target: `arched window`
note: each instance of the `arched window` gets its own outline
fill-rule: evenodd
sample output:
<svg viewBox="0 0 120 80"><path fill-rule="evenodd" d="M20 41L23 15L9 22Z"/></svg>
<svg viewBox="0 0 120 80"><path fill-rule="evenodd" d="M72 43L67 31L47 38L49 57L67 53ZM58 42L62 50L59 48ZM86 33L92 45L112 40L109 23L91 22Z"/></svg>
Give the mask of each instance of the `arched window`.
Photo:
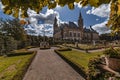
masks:
<svg viewBox="0 0 120 80"><path fill-rule="evenodd" d="M72 37L72 32L69 32L70 37Z"/></svg>
<svg viewBox="0 0 120 80"><path fill-rule="evenodd" d="M74 37L76 37L76 33L74 33Z"/></svg>
<svg viewBox="0 0 120 80"><path fill-rule="evenodd" d="M80 37L80 33L78 33L78 37Z"/></svg>

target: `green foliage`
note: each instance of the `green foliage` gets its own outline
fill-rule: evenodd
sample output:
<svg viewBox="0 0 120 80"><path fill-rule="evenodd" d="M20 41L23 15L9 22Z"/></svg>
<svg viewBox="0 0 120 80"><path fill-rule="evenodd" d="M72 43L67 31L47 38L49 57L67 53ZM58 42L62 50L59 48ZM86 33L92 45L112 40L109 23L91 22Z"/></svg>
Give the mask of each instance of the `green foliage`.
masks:
<svg viewBox="0 0 120 80"><path fill-rule="evenodd" d="M101 74L101 70L98 67L101 64L101 59L97 57L93 59L90 60L88 64L88 68L89 70L88 71L89 80L94 80L95 78L96 80L101 80L102 79L102 80L104 80L104 78L102 78L102 76L99 75ZM101 79L100 78L101 78Z"/></svg>
<svg viewBox="0 0 120 80"><path fill-rule="evenodd" d="M16 56L27 55L32 54L34 52L32 51L25 51L25 52L13 53L7 54L8 57Z"/></svg>
<svg viewBox="0 0 120 80"><path fill-rule="evenodd" d="M0 55L2 55L2 50L4 46L4 41L2 37L4 36L0 35Z"/></svg>
<svg viewBox="0 0 120 80"><path fill-rule="evenodd" d="M7 53L5 52L11 52L9 51L13 50L17 49L17 44L16 40L13 39L15 38L8 36L3 36L1 37L0 38L0 55L3 55Z"/></svg>
<svg viewBox="0 0 120 80"><path fill-rule="evenodd" d="M120 22L120 0L113 0L111 4L111 7L110 18L107 25L108 26L113 30L112 33L115 34L120 34L120 26L119 28Z"/></svg>
<svg viewBox="0 0 120 80"><path fill-rule="evenodd" d="M116 48L115 50L116 50L119 55L120 55L120 48Z"/></svg>
<svg viewBox="0 0 120 80"><path fill-rule="evenodd" d="M91 6L93 6L98 7L99 1L100 0L88 0L88 4L89 2Z"/></svg>
<svg viewBox="0 0 120 80"><path fill-rule="evenodd" d="M16 40L13 39L15 38L8 36L6 36L4 40L4 47L6 52L7 52L17 49L17 44Z"/></svg>
<svg viewBox="0 0 120 80"><path fill-rule="evenodd" d="M114 80L119 80L119 78L116 78L111 72L107 72L102 69L103 67L104 65L105 67L104 63L104 59L100 58L101 57L97 57L95 58L90 60L88 66L89 70L88 74L89 76L89 80L95 80L93 79L98 80L106 80L110 78L108 77L113 77L116 79ZM108 49L103 52L103 54L104 54L110 57L114 58L118 58L119 57L120 59L120 51L119 53L120 49L119 48L115 49L111 47L111 48Z"/></svg>
<svg viewBox="0 0 120 80"><path fill-rule="evenodd" d="M107 55L113 58L115 58L120 57L120 50L118 48L117 50L111 47L111 48L108 49L103 52L103 54Z"/></svg>
<svg viewBox="0 0 120 80"><path fill-rule="evenodd" d="M57 50L61 51L71 51L73 49L69 48L61 48Z"/></svg>
<svg viewBox="0 0 120 80"><path fill-rule="evenodd" d="M24 47L27 49L36 48L35 46L26 46L28 47Z"/></svg>
<svg viewBox="0 0 120 80"><path fill-rule="evenodd" d="M20 44L24 45L22 47L22 49L25 45L25 43L23 44L22 43L26 41L27 37L25 32L22 26L19 22L19 20L15 19L14 20L10 20L4 21L2 20L0 21L1 25L0 32L0 55L2 55L6 54L6 53L16 49L18 48Z"/></svg>
<svg viewBox="0 0 120 80"><path fill-rule="evenodd" d="M30 8L34 10L38 13L39 13L40 9L41 11L43 7L48 6L49 9L54 8L57 6L55 5L59 5L63 7L63 6L68 5L68 6L70 9L74 9L74 2L78 3L79 2L84 6L88 5L89 4L92 6L98 7L100 5L104 3L105 3L105 4L110 2L112 0L23 0L25 1L21 0L1 0L4 6L5 6L4 11L6 14L12 14L13 12L13 16L18 17L19 17L18 15L20 10L19 9L23 10L21 12L22 14L21 15L23 18L28 17L27 13L27 9Z"/></svg>
<svg viewBox="0 0 120 80"><path fill-rule="evenodd" d="M104 68L106 67L104 59L105 58L97 57L95 58L94 58L89 61L88 68L88 80L108 80L110 77L114 77L114 80L119 80L120 78L119 77L117 78L114 74L110 72L105 70ZM111 52L114 53L114 51Z"/></svg>
<svg viewBox="0 0 120 80"><path fill-rule="evenodd" d="M74 9L74 2L78 2L76 3L80 2L81 5L84 6L90 5L91 6L97 7L101 5L102 4L109 4L111 1L111 5L110 20L108 22L107 26L111 28L113 30L113 34L114 33L120 34L120 26L119 28L120 22L120 0L1 0L4 6L4 13L9 14L13 14L13 16L18 17L19 17L19 12L21 8L21 17L26 18L24 17L28 17L27 11L28 9L29 8L36 11L38 14L40 10L42 10L43 7L48 6L49 9L54 8L57 6L55 5L59 5L63 7L63 6L68 5L68 6L70 9Z"/></svg>
<svg viewBox="0 0 120 80"><path fill-rule="evenodd" d="M3 23L2 27L3 25L2 30L3 31L7 32L7 35L12 36L14 39L19 41L20 40L25 41L27 36L26 35L26 34L21 24L20 24L18 19L16 19L12 20L2 21ZM18 35L19 35L19 36L18 37Z"/></svg>

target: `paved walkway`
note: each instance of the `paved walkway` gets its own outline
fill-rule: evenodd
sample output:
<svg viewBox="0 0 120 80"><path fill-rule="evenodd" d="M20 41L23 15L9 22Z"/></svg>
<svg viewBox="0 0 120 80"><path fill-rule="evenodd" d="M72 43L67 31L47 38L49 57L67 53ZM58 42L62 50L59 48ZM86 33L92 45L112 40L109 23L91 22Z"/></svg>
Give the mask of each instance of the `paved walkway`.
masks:
<svg viewBox="0 0 120 80"><path fill-rule="evenodd" d="M38 52L35 58L29 68L26 74L25 75L23 80L84 80L83 77L82 77L70 66L62 59L55 53L54 52L54 48L46 50L38 50Z"/></svg>

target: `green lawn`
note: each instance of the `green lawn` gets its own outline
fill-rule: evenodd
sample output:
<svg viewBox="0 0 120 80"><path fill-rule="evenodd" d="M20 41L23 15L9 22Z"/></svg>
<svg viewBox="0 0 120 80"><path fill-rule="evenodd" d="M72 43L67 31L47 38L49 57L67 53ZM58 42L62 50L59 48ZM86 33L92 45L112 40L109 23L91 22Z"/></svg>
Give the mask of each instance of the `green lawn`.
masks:
<svg viewBox="0 0 120 80"><path fill-rule="evenodd" d="M22 55L18 56L6 57L0 56L0 80L13 80L13 76L14 77L17 75L21 76L20 75L24 72L22 71L26 69L24 68L29 64L31 59L33 58L34 54L30 54L26 55ZM20 50L18 52L17 50L17 54L19 52L23 52ZM22 80L19 78L17 79L16 77L16 80Z"/></svg>
<svg viewBox="0 0 120 80"><path fill-rule="evenodd" d="M82 66L85 70L85 72L88 68L88 64L89 60L93 58L99 56L97 55L102 55L102 52L86 53L82 52L81 52L74 50L70 51L59 51L60 55L61 54L68 59L79 66Z"/></svg>

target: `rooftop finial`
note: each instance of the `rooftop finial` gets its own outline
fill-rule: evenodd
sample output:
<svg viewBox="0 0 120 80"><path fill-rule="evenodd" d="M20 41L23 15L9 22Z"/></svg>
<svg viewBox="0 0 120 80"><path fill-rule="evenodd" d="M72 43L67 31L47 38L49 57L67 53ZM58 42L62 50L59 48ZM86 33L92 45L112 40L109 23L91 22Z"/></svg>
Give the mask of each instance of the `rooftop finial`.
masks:
<svg viewBox="0 0 120 80"><path fill-rule="evenodd" d="M56 15L54 19L57 20Z"/></svg>
<svg viewBox="0 0 120 80"><path fill-rule="evenodd" d="M79 12L79 18L82 18L81 9Z"/></svg>

